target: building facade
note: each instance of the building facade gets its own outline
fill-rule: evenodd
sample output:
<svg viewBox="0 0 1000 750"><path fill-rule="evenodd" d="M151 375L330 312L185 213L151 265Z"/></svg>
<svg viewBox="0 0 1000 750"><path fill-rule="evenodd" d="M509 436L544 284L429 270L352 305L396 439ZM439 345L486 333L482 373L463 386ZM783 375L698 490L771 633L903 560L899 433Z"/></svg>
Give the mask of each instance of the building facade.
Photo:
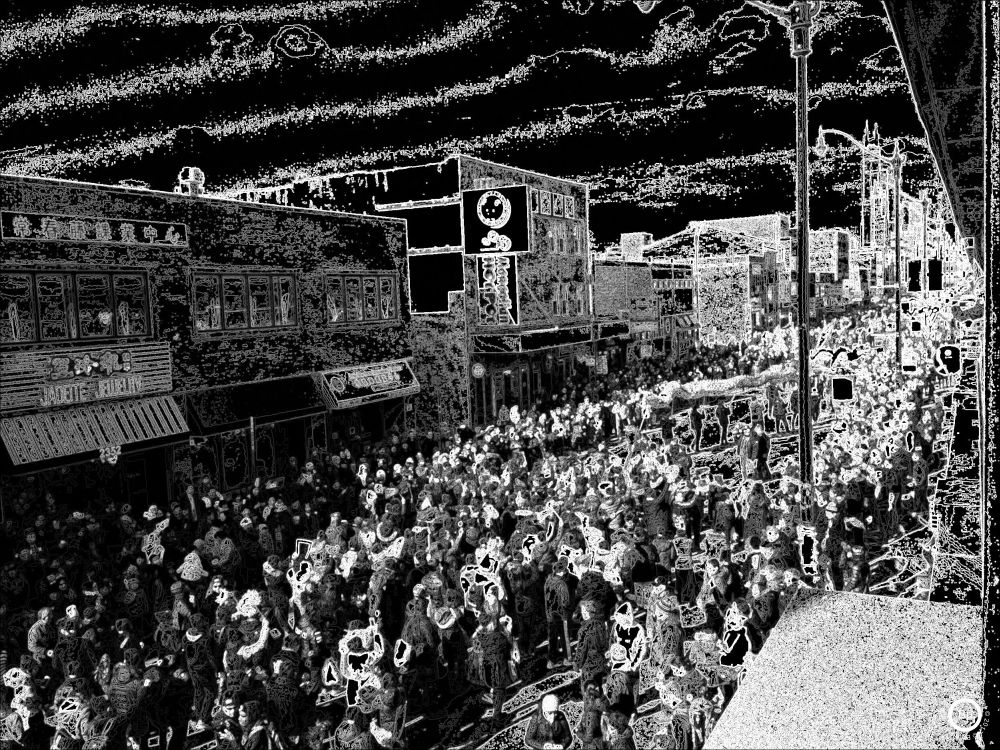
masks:
<svg viewBox="0 0 1000 750"><path fill-rule="evenodd" d="M617 322L628 325L629 337L606 339L595 346L596 356L606 358L608 368L618 368L635 359L647 359L662 352L662 334L660 324L659 298L654 289L650 263L641 259L626 260L627 254L607 254L593 261L594 313L597 324L606 326ZM601 369L606 365L602 359Z"/></svg>
<svg viewBox="0 0 1000 750"><path fill-rule="evenodd" d="M224 491L244 488L255 478L282 475L290 456L302 460L317 448L357 445L405 423L407 399L420 388L410 365L405 223L400 220L267 206L206 197L55 180L0 176L2 247L0 347L0 427L7 475L42 477L45 482L89 482L94 471L108 475L94 486L124 484L129 496L159 502L208 476Z"/></svg>
<svg viewBox="0 0 1000 750"><path fill-rule="evenodd" d="M588 221L588 186L463 155L454 155L436 163L382 170L316 177L284 185L238 192L233 197L248 201L347 210L407 219L411 328L416 374L425 388L417 409L422 429L452 429L459 421L481 424L494 420L515 405L522 408L560 389L581 363L592 359L596 340L628 334L621 324L595 329L593 320Z"/></svg>
<svg viewBox="0 0 1000 750"><path fill-rule="evenodd" d="M698 343L696 286L694 268L692 264L668 259L660 259L651 262L651 271L654 291L659 301L661 350L667 357L681 358Z"/></svg>

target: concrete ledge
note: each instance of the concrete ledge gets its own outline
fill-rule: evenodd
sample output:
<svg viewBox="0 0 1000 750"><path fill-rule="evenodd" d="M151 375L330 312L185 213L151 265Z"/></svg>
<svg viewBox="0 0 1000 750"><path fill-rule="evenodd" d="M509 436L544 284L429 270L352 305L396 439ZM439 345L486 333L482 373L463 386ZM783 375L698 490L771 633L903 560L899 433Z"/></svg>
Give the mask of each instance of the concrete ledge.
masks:
<svg viewBox="0 0 1000 750"><path fill-rule="evenodd" d="M962 748L965 737L949 725L949 711L955 701L971 698L983 706L983 623L979 608L848 593L804 590L790 603L705 745L705 750L797 749ZM959 724L974 712L967 702L956 707L954 715Z"/></svg>

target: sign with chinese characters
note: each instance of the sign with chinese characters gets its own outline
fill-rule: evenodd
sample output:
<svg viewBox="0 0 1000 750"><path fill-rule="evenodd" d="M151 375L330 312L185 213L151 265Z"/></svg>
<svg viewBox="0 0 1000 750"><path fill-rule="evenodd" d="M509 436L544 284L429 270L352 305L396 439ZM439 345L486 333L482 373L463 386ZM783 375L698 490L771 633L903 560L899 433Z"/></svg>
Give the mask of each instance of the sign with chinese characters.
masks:
<svg viewBox="0 0 1000 750"><path fill-rule="evenodd" d="M477 271L479 324L483 326L496 326L515 325L519 324L517 269L516 256L484 256L477 258Z"/></svg>
<svg viewBox="0 0 1000 750"><path fill-rule="evenodd" d="M121 347L97 347L90 349L75 349L3 353L0 357L0 411L6 412L27 409L47 408L149 395L155 393L168 393L172 387L172 375L169 345L165 341Z"/></svg>
<svg viewBox="0 0 1000 750"><path fill-rule="evenodd" d="M519 335L476 335L472 337L472 348L474 352L487 354L494 353L512 353L521 351L521 339Z"/></svg>
<svg viewBox="0 0 1000 750"><path fill-rule="evenodd" d="M109 243L114 244L139 245L188 246L188 230L184 224L137 220L94 218L79 216L25 213L0 211L0 235L4 239Z"/></svg>
<svg viewBox="0 0 1000 750"><path fill-rule="evenodd" d="M526 252L530 250L529 227L529 195L527 185L483 190L462 191L462 204L463 244L466 255L479 255L499 253Z"/></svg>
<svg viewBox="0 0 1000 750"><path fill-rule="evenodd" d="M321 373L324 389L324 396L330 401L333 408L340 409L352 408L368 403L415 394L421 389L407 360L396 360L374 364L328 371Z"/></svg>

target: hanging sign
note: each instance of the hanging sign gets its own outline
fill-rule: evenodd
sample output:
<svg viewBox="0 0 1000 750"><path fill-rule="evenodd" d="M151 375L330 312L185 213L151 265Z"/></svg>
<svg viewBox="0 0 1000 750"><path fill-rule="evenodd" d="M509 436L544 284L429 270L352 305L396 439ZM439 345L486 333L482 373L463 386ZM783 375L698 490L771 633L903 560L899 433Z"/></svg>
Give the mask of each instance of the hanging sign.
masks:
<svg viewBox="0 0 1000 750"><path fill-rule="evenodd" d="M463 246L467 255L478 255L526 252L530 250L529 233L529 199L527 186L517 186L482 190L462 191Z"/></svg>

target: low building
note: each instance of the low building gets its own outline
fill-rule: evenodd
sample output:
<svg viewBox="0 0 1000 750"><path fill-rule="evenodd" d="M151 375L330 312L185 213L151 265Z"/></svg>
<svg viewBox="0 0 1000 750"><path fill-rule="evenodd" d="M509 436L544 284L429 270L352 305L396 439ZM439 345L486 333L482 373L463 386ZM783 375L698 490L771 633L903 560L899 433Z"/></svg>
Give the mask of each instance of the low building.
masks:
<svg viewBox="0 0 1000 750"><path fill-rule="evenodd" d="M423 427L451 429L459 422L488 423L513 405L524 407L560 389L581 363L592 360L596 337L614 338L627 334L618 323L594 330L591 304L587 185L463 155L453 155L439 162L384 170L317 176L280 186L246 190L232 195L242 200L329 209L338 208L407 219L411 327L416 373L426 389L417 409Z"/></svg>
<svg viewBox="0 0 1000 750"><path fill-rule="evenodd" d="M595 319L600 326L617 322L627 324L628 338L602 340L597 346L596 355L607 357L608 367L614 369L640 358L651 358L658 349L662 353L662 336L660 332L659 298L654 291L650 263L641 259L629 261L611 254L595 258L593 267L594 309Z"/></svg>
<svg viewBox="0 0 1000 750"><path fill-rule="evenodd" d="M655 262L672 261L691 267L694 277L698 334L702 342L745 340L753 331L771 330L779 324L782 312L780 294L781 270L780 251L770 239L763 239L751 233L743 233L712 222L692 222L685 230L652 243L645 248L645 254Z"/></svg>
<svg viewBox="0 0 1000 750"><path fill-rule="evenodd" d="M660 344L662 352L668 357L681 358L696 345L698 340L696 286L694 268L692 264L668 259L659 259L651 262L651 269L654 291L659 299L660 325Z"/></svg>
<svg viewBox="0 0 1000 750"><path fill-rule="evenodd" d="M81 483L100 473L102 486L119 485L135 503L162 502L202 476L211 477L223 491L242 489L256 478L282 475L291 456L301 460L315 448L353 446L405 424L407 399L420 388L411 368L405 222L395 219L269 206L205 197L196 189L183 194L46 179L0 176L2 266L0 270L0 435L4 449L5 475L31 475L42 484ZM48 471L78 464L78 471Z"/></svg>

